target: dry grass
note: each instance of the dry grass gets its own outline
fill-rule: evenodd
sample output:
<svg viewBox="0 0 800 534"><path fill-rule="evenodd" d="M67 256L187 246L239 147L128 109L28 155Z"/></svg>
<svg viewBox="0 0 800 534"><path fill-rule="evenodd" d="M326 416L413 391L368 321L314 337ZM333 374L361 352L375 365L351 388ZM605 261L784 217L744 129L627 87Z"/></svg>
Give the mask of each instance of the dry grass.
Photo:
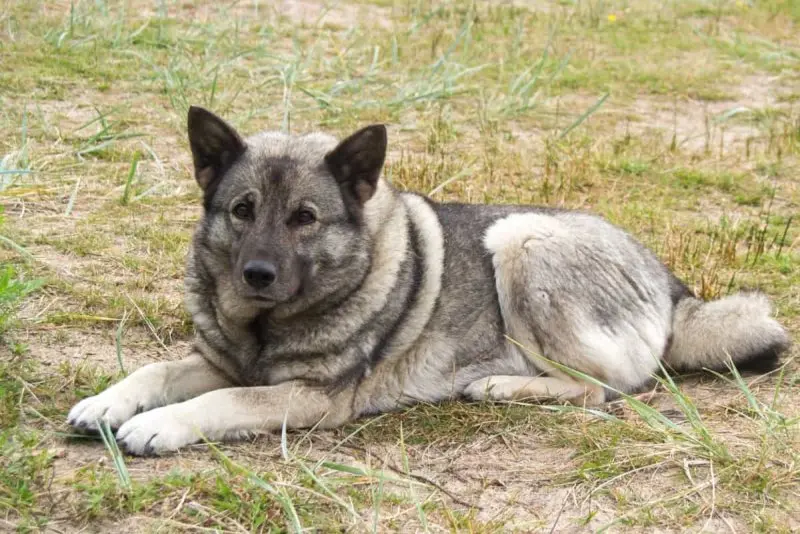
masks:
<svg viewBox="0 0 800 534"><path fill-rule="evenodd" d="M324 129L341 135L374 120L390 124L388 176L399 187L431 193L438 200L541 203L598 211L635 234L702 295L712 297L745 287L759 287L774 297L780 318L797 338L800 331L800 185L800 9L788 0L505 3L366 1L207 2L11 1L0 6L0 198L4 212L0 235L0 260L14 270L0 271L0 326L9 318L0 346L0 528L108 531L430 530L485 531L683 530L788 532L800 529L800 398L796 348L779 374L736 381L695 377L658 386L649 405L630 399L599 413L519 405L421 406L331 432L294 433L156 459L122 458L95 442L67 436L64 415L77 399L108 386L120 373L156 359L181 357L192 329L181 303L183 260L199 207L185 137L185 110L194 103L211 107L248 133L263 129Z"/></svg>

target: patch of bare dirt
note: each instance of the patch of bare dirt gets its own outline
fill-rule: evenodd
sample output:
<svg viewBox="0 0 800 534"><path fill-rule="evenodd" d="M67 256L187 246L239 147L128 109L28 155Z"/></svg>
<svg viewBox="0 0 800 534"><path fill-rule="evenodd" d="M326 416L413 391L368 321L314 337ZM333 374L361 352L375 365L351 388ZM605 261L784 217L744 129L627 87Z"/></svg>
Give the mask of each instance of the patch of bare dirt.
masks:
<svg viewBox="0 0 800 534"><path fill-rule="evenodd" d="M284 0L274 6L275 12L290 19L293 23L312 24L331 24L343 27L351 27L354 22L359 22L367 23L371 26L377 26L383 28L391 28L390 18L386 9L379 6L365 4L357 5L339 2L327 5L317 2L305 0Z"/></svg>
<svg viewBox="0 0 800 534"><path fill-rule="evenodd" d="M692 152L707 150L714 153L745 153L747 143L754 147L759 143L764 143L764 131L755 123L749 120L755 113L766 110L789 111L791 106L782 99L790 92L791 84L787 84L782 76L750 76L741 79L736 86L726 88L726 92L737 97L732 99L717 101L707 101L689 98L671 99L653 95L640 95L628 100L615 100L613 94L588 120L588 124L599 125L609 124L617 133L660 135L668 146L673 135L679 148ZM553 116L552 129L558 131L566 127L597 102L597 95L575 93L558 97L550 105L548 114ZM534 149L541 149L541 140L546 136L546 131L535 131L511 123L511 133Z"/></svg>
<svg viewBox="0 0 800 534"><path fill-rule="evenodd" d="M757 125L736 119L746 118L754 112L765 109L778 109L787 107L780 100L787 88L778 77L751 76L742 79L737 86L729 88L731 94L739 95L737 99L712 102L689 99L671 102L663 98L639 96L629 105L608 113L627 113L633 120L628 123L632 133L657 130L668 136L675 135L678 145L690 151L710 150L745 151L747 144L758 140L763 134Z"/></svg>
<svg viewBox="0 0 800 534"><path fill-rule="evenodd" d="M74 328L48 325L21 331L14 337L17 341L27 345L30 358L49 367L56 367L64 362L74 366L86 366L91 369L98 369L111 374L119 371L116 343L116 328L107 328L97 327L78 330ZM188 354L190 347L189 340L181 340L165 347L155 340L153 334L143 328L132 328L124 330L122 341L122 360L127 373L154 361L178 359Z"/></svg>
<svg viewBox="0 0 800 534"><path fill-rule="evenodd" d="M142 10L150 17L163 13L170 17L183 17L190 16L199 22L212 22L221 17L250 18L254 20L273 21L275 17L287 18L294 24L317 25L330 24L343 27L350 27L358 21L388 29L391 25L387 9L379 6L364 4L349 4L341 2L325 3L306 0L282 0L274 2L255 0L217 3L184 1L162 6L149 2L137 2Z"/></svg>

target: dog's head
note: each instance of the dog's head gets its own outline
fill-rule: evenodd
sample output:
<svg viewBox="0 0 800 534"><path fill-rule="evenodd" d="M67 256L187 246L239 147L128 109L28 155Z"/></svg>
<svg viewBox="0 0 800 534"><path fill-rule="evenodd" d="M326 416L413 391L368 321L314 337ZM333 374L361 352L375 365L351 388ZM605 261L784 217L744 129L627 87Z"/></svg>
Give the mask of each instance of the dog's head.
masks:
<svg viewBox="0 0 800 534"><path fill-rule="evenodd" d="M191 107L188 116L188 131L196 179L204 194L203 244L215 277L230 277L225 282L240 299L259 309L291 308L297 311L331 295L344 293L361 282L368 268L371 241L363 217L365 204L375 193L385 158L387 139L385 126L368 126L339 143L332 137L320 133L297 136L268 132L244 139L226 122L203 108Z"/></svg>

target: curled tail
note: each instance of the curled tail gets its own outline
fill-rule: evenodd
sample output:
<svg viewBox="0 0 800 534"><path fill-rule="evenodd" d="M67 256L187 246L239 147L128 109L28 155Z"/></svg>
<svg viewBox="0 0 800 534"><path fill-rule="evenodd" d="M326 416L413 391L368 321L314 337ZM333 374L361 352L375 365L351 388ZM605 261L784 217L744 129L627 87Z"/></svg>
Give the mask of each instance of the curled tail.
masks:
<svg viewBox="0 0 800 534"><path fill-rule="evenodd" d="M726 370L728 359L732 359L738 369L764 372L776 368L780 354L788 349L791 343L788 333L771 315L771 306L766 296L760 293L739 293L715 301L705 302L688 296L677 303L673 318L673 338L664 358L665 362L677 371L691 371L705 368L720 371Z"/></svg>

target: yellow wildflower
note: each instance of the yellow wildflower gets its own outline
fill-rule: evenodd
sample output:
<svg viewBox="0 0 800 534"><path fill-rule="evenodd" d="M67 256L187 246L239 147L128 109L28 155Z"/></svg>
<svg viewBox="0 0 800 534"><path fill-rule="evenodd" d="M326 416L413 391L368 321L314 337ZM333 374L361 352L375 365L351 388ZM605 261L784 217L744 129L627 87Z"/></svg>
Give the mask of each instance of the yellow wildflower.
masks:
<svg viewBox="0 0 800 534"><path fill-rule="evenodd" d="M617 18L615 14L609 14L607 17L609 23L613 23L615 22Z"/></svg>

